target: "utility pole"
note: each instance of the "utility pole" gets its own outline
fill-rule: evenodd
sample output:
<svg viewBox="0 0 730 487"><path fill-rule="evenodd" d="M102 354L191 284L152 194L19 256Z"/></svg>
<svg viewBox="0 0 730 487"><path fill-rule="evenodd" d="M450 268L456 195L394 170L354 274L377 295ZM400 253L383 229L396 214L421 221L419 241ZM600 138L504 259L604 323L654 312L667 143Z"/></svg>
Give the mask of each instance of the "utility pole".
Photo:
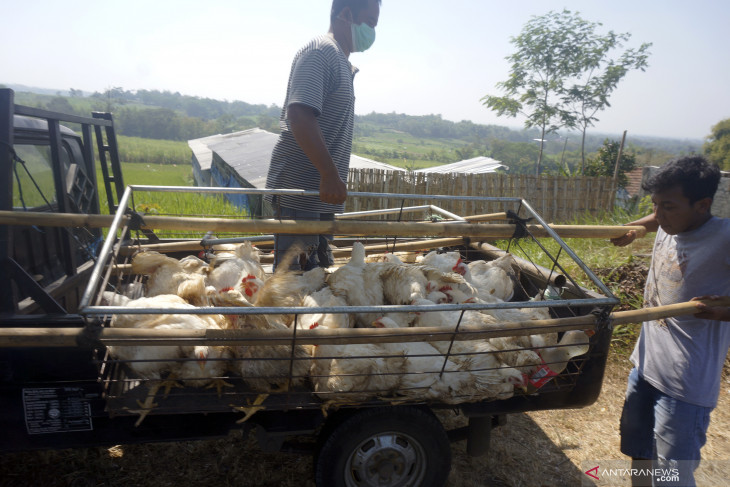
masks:
<svg viewBox="0 0 730 487"><path fill-rule="evenodd" d="M616 161L614 170L613 179L615 181L617 180L618 172L623 150L627 132L626 129L623 133L623 135L622 140L619 148L618 155Z"/></svg>

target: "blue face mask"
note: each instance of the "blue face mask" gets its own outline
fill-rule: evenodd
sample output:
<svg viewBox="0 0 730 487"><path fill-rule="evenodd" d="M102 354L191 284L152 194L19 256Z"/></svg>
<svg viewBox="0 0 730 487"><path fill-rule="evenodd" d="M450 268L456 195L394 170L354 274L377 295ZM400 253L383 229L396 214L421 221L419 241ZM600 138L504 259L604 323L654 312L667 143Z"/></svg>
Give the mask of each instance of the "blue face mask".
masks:
<svg viewBox="0 0 730 487"><path fill-rule="evenodd" d="M371 47L375 39L375 31L373 27L364 22L360 24L351 23L352 45L352 52L362 52Z"/></svg>

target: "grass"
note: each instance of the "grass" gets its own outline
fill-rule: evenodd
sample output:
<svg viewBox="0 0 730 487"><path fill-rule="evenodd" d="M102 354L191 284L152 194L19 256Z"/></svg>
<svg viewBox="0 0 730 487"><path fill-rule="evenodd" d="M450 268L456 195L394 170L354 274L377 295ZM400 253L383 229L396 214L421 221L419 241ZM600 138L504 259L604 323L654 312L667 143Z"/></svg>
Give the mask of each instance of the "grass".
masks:
<svg viewBox="0 0 730 487"><path fill-rule="evenodd" d="M241 217L245 215L241 209L233 205L222 195L201 194L192 192L163 192L135 191L130 204L136 211L145 214L172 216L194 216ZM122 167L123 176L125 185L180 186L193 187L192 169L190 164L150 164L123 162ZM102 182L102 175L101 170L98 166L97 173L102 213L108 213L108 206L105 187ZM200 238L200 232L156 231L159 237L189 237Z"/></svg>
<svg viewBox="0 0 730 487"><path fill-rule="evenodd" d="M179 141L148 139L137 137L130 137L118 135L117 140L119 151L120 160L130 163L143 163L152 165L167 164L174 164L190 166L192 152L186 142Z"/></svg>
<svg viewBox="0 0 730 487"><path fill-rule="evenodd" d="M19 157L25 164L17 164L13 176L13 206L19 208L24 206L28 208L46 206L46 199L50 202L54 202L55 188L53 174L49 163L50 157L50 149L46 147L19 145L16 149Z"/></svg>
<svg viewBox="0 0 730 487"><path fill-rule="evenodd" d="M136 191L134 195L134 203L137 209L144 212L165 215L235 216L242 216L241 209L231 204L221 195L209 195L190 192L158 192ZM193 187L192 169L190 164L182 165L164 165L123 163L122 169L126 185L181 186Z"/></svg>

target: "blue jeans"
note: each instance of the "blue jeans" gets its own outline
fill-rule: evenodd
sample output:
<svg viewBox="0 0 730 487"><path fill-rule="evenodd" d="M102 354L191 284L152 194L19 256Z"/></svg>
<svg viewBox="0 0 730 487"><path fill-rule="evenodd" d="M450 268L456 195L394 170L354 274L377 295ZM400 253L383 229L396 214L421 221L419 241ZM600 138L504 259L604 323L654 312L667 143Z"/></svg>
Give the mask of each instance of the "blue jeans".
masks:
<svg viewBox="0 0 730 487"><path fill-rule="evenodd" d="M678 477L672 482L661 482L654 478L653 485L695 486L694 471L700 464L700 451L706 440L706 432L709 425L711 408L691 404L674 398L658 390L640 376L637 369L633 368L629 375L626 397L620 423L621 441L621 452L633 458L652 459L655 469L677 469Z"/></svg>
<svg viewBox="0 0 730 487"><path fill-rule="evenodd" d="M301 245L307 259L303 263L298 259L294 259L290 267L291 270L310 270L316 267L328 267L334 264L334 259L328 243L333 239L333 235L274 234L274 270L278 266L279 262L286 254L288 249L295 244ZM320 213L280 207L277 213L277 218L289 220L333 221L334 213Z"/></svg>

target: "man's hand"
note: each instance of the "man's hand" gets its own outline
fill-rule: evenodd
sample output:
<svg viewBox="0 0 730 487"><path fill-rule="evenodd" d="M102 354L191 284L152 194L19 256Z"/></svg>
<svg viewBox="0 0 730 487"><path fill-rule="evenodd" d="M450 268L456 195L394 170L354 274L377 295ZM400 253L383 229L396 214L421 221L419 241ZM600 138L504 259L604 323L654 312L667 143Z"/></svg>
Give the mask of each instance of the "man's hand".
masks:
<svg viewBox="0 0 730 487"><path fill-rule="evenodd" d="M319 196L321 201L331 204L341 204L346 200L347 194L347 187L336 172L332 174L328 173L320 177Z"/></svg>
<svg viewBox="0 0 730 487"><path fill-rule="evenodd" d="M656 215L652 213L648 215L632 222L624 224L630 226L643 226L649 232L655 232L658 230L659 226L656 220ZM610 239L611 243L616 246L626 246L633 242L637 237L637 231L631 230L622 236Z"/></svg>
<svg viewBox="0 0 730 487"><path fill-rule="evenodd" d="M697 301L701 300L708 301L718 301L717 306L707 305L703 303L697 303L697 308L699 311L694 316L704 319L722 321L730 321L730 307L727 306L727 298L721 297L723 296L711 295L709 296L701 296L692 298L691 301Z"/></svg>
<svg viewBox="0 0 730 487"><path fill-rule="evenodd" d="M631 230L622 236L610 239L610 241L614 246L618 246L620 247L625 246L631 244L635 240L637 236L637 231Z"/></svg>

